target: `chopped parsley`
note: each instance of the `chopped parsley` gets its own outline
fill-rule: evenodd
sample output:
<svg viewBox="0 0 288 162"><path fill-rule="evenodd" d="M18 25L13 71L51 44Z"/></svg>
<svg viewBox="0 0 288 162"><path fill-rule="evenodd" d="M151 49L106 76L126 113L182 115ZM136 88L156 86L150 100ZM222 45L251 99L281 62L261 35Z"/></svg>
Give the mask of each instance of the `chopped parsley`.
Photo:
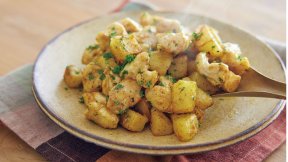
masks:
<svg viewBox="0 0 288 162"><path fill-rule="evenodd" d="M120 65L115 66L112 70L112 71L114 74L118 74L122 71L123 67Z"/></svg>
<svg viewBox="0 0 288 162"><path fill-rule="evenodd" d="M213 49L217 46L213 45L212 48Z"/></svg>
<svg viewBox="0 0 288 162"><path fill-rule="evenodd" d="M136 56L131 54L130 55L126 55L123 65L124 63L125 65L129 63L133 62Z"/></svg>
<svg viewBox="0 0 288 162"><path fill-rule="evenodd" d="M113 54L111 52L107 52L103 54L103 58L105 58L107 60L111 58L113 58Z"/></svg>
<svg viewBox="0 0 288 162"><path fill-rule="evenodd" d="M237 58L240 62L242 60L242 56L238 55Z"/></svg>
<svg viewBox="0 0 288 162"><path fill-rule="evenodd" d="M100 76L100 80L104 80L106 77L104 73L102 72L104 72L101 68L99 71L98 69L98 73Z"/></svg>
<svg viewBox="0 0 288 162"><path fill-rule="evenodd" d="M64 88L67 92L68 88L67 87Z"/></svg>
<svg viewBox="0 0 288 162"><path fill-rule="evenodd" d="M129 109L123 109L125 110L120 110L118 111L118 115L123 115L121 114L127 113L125 112Z"/></svg>
<svg viewBox="0 0 288 162"><path fill-rule="evenodd" d="M95 78L93 74L91 73L88 74L88 79L91 80L93 80Z"/></svg>
<svg viewBox="0 0 288 162"><path fill-rule="evenodd" d="M124 79L125 77L126 74L127 76L128 72L129 71L125 70L122 72L122 74L121 78Z"/></svg>
<svg viewBox="0 0 288 162"><path fill-rule="evenodd" d="M117 32L116 31L112 31L110 35L108 36L111 38L117 35Z"/></svg>
<svg viewBox="0 0 288 162"><path fill-rule="evenodd" d="M109 99L109 96L105 96L106 99L106 103Z"/></svg>
<svg viewBox="0 0 288 162"><path fill-rule="evenodd" d="M111 75L109 76L113 79L111 80L115 80L115 76Z"/></svg>
<svg viewBox="0 0 288 162"><path fill-rule="evenodd" d="M79 103L84 104L84 99L82 95L79 99Z"/></svg>
<svg viewBox="0 0 288 162"><path fill-rule="evenodd" d="M172 83L176 83L177 80L170 75L166 75L166 78L170 80Z"/></svg>
<svg viewBox="0 0 288 162"><path fill-rule="evenodd" d="M165 86L163 82L161 82L160 81L159 86Z"/></svg>
<svg viewBox="0 0 288 162"><path fill-rule="evenodd" d="M149 81L146 83L146 87L150 88L151 84L152 84L151 81Z"/></svg>
<svg viewBox="0 0 288 162"><path fill-rule="evenodd" d="M77 75L81 73L79 71L75 71L75 75L76 73Z"/></svg>
<svg viewBox="0 0 288 162"><path fill-rule="evenodd" d="M192 35L194 39L195 40L199 40L200 38L203 34L204 33L198 33L200 34L193 32Z"/></svg>
<svg viewBox="0 0 288 162"><path fill-rule="evenodd" d="M140 90L140 96L143 97L145 96L145 94L144 90Z"/></svg>
<svg viewBox="0 0 288 162"><path fill-rule="evenodd" d="M91 51L99 48L99 45L95 44L96 45L90 45L85 49Z"/></svg>
<svg viewBox="0 0 288 162"><path fill-rule="evenodd" d="M113 101L115 105L120 105L120 102L116 100L114 101Z"/></svg>
<svg viewBox="0 0 288 162"><path fill-rule="evenodd" d="M115 90L118 90L124 87L122 84L118 83L115 87Z"/></svg>

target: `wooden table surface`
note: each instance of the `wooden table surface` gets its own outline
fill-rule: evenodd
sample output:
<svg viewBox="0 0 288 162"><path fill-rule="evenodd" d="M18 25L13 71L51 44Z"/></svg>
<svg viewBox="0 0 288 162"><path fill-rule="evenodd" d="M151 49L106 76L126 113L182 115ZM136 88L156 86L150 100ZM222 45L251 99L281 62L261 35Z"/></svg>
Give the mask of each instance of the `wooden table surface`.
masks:
<svg viewBox="0 0 288 162"><path fill-rule="evenodd" d="M1 51L0 58L0 75L2 76L11 71L25 64L32 63L43 45L57 34L69 27L81 21L106 14L116 8L124 0L49 0L45 1L41 0L0 0L0 47ZM285 0L252 0L254 1L246 0L237 1L227 0L220 0L216 1L212 0L179 0L175 1L171 0L148 0L160 9L171 10L178 10L200 14L215 18L238 26L258 35L264 36L279 41L285 42L285 11L286 7ZM0 162L28 161L32 162L41 161L45 161L41 156L26 144L7 128L0 123ZM270 161L284 162L286 158L286 144L284 144L265 160Z"/></svg>

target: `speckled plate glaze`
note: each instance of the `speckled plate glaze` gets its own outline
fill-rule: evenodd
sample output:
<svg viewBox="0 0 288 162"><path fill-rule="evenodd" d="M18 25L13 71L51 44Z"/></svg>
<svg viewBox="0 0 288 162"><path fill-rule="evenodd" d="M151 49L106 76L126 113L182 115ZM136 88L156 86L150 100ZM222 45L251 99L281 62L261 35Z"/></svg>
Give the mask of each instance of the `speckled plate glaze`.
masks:
<svg viewBox="0 0 288 162"><path fill-rule="evenodd" d="M137 20L141 12L124 12L100 17L80 24L68 29L56 37L47 44L40 53L38 58L35 64L33 76L33 90L35 98L43 112L53 121L67 131L76 136L85 140L107 148L131 152L157 155L193 153L207 151L231 145L248 138L256 134L270 124L279 114L284 107L285 102L283 100L262 98L216 98L213 106L206 111L206 117L201 127L199 132L194 139L188 142L180 142L174 135L155 137L151 133L148 127L143 132L137 133L130 132L120 127L114 130L104 129L85 119L84 114L85 106L78 102L81 93L77 90L65 90L65 85L62 80L64 70L67 65L71 64L82 66L81 61L82 53L87 46L94 42L97 32L104 30L107 25L128 16ZM260 72L274 79L285 81L285 75L282 64L272 49L252 35L231 25L226 24L206 17L190 14L167 12L153 12L151 13L170 18L175 18L181 21L183 25L189 27L192 31L200 24L208 24L219 30L221 36L224 42L234 42L239 44L242 50L243 54L249 58L252 65Z"/></svg>

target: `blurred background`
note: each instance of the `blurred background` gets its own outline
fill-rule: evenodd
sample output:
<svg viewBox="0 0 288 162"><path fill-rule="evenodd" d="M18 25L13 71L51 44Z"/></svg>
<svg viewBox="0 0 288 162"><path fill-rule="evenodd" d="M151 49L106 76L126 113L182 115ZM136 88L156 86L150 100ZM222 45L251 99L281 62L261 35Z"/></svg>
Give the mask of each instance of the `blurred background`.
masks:
<svg viewBox="0 0 288 162"><path fill-rule="evenodd" d="M64 30L80 22L99 16L111 13L128 0L33 0L0 0L0 77L25 64L33 63L42 47L52 38ZM214 0L147 0L140 3L147 3L160 10L166 10L179 11L199 14L214 18L234 25L244 29L258 36L264 37L285 43L286 39L286 0L281 0ZM0 124L0 161L9 159L9 161L42 161L43 159L35 151L31 149L14 134L4 126ZM274 153L266 160L273 161L285 161L285 144ZM141 0L133 0L139 2Z"/></svg>

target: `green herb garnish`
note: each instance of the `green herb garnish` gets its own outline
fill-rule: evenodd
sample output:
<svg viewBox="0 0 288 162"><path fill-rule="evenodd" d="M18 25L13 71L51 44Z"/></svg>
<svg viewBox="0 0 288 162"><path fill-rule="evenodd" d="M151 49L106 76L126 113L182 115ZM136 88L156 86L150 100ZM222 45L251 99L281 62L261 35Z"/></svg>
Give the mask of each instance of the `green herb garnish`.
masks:
<svg viewBox="0 0 288 162"><path fill-rule="evenodd" d="M112 71L114 74L118 74L122 71L123 67L120 65L115 66L112 70Z"/></svg>
<svg viewBox="0 0 288 162"><path fill-rule="evenodd" d="M194 38L194 40L199 40L200 38L203 34L204 33L198 33L200 34L193 32L192 35Z"/></svg>
<svg viewBox="0 0 288 162"><path fill-rule="evenodd" d="M118 111L118 115L121 115L127 112L128 109L123 109L125 110L120 110Z"/></svg>
<svg viewBox="0 0 288 162"><path fill-rule="evenodd" d="M107 52L103 54L103 57L107 60L111 58L113 58L113 54L111 52Z"/></svg>
<svg viewBox="0 0 288 162"><path fill-rule="evenodd" d="M96 45L90 45L85 49L91 51L99 48L99 45L95 44Z"/></svg>
<svg viewBox="0 0 288 162"><path fill-rule="evenodd" d="M136 56L131 54L130 55L126 55L124 62L125 65L129 63L133 62Z"/></svg>
<svg viewBox="0 0 288 162"><path fill-rule="evenodd" d="M149 81L146 83L146 87L150 88L151 84L152 84L151 81Z"/></svg>
<svg viewBox="0 0 288 162"><path fill-rule="evenodd" d="M165 86L163 82L161 82L160 81L159 86Z"/></svg>
<svg viewBox="0 0 288 162"><path fill-rule="evenodd" d="M93 74L94 73L89 73L88 75L88 79L91 80L93 80L95 78Z"/></svg>
<svg viewBox="0 0 288 162"><path fill-rule="evenodd" d="M143 97L145 96L145 94L144 90L140 90L140 96Z"/></svg>
<svg viewBox="0 0 288 162"><path fill-rule="evenodd" d="M122 74L121 78L124 79L125 77L126 74L127 76L128 72L129 71L125 70L122 72Z"/></svg>
<svg viewBox="0 0 288 162"><path fill-rule="evenodd" d="M84 104L84 99L82 95L79 99L79 103Z"/></svg>
<svg viewBox="0 0 288 162"><path fill-rule="evenodd" d="M118 83L115 87L115 90L118 90L124 87L122 84Z"/></svg>

